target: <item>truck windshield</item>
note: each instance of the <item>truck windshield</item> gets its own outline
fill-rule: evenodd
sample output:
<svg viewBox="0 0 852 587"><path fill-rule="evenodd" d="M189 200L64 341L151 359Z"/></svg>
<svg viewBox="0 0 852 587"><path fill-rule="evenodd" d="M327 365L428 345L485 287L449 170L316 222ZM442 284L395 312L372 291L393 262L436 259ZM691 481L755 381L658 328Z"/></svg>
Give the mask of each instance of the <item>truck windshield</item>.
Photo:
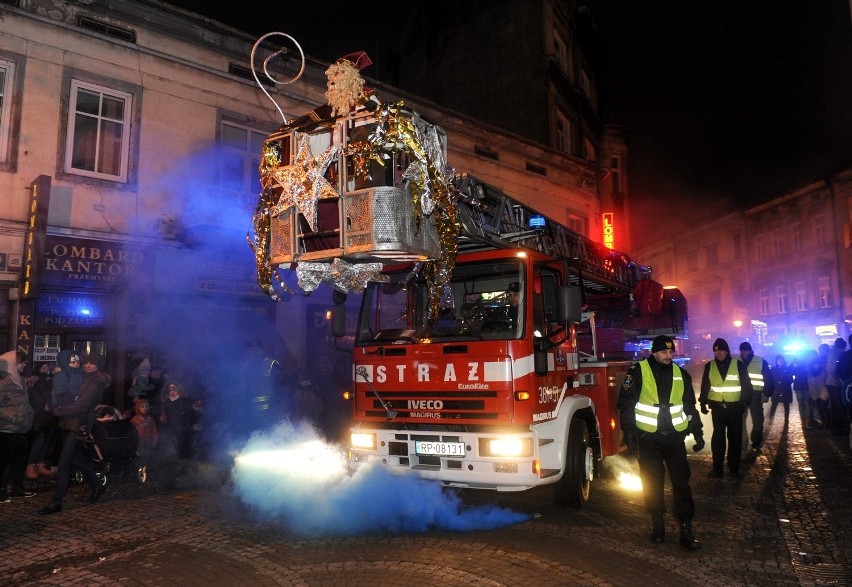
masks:
<svg viewBox="0 0 852 587"><path fill-rule="evenodd" d="M364 293L356 338L356 345L382 344L407 344L430 341L435 342L448 341L514 339L523 336L525 312L525 283L523 262L515 259L484 262L460 263L456 265L452 281L442 289L437 319L429 320L427 311L428 287L423 275L415 271L391 273L389 283L370 283Z"/></svg>

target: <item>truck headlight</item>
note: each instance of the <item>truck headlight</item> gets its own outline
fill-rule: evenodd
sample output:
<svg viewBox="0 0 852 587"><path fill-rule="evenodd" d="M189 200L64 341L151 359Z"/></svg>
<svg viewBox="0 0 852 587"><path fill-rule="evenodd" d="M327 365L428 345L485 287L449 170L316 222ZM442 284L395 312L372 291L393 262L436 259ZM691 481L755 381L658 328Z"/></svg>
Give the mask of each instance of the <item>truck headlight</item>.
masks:
<svg viewBox="0 0 852 587"><path fill-rule="evenodd" d="M513 437L480 439L480 453L482 456L501 457L519 457L532 456L533 452L531 439L527 438Z"/></svg>
<svg viewBox="0 0 852 587"><path fill-rule="evenodd" d="M352 448L358 449L376 450L376 436L372 433L356 433L352 432L350 439Z"/></svg>

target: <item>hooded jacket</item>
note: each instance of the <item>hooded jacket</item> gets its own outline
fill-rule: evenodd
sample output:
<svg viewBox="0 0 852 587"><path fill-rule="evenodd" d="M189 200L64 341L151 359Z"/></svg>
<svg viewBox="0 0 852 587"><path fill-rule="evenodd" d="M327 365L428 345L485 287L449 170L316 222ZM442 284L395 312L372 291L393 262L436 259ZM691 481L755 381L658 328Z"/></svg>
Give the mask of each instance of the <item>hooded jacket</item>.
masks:
<svg viewBox="0 0 852 587"><path fill-rule="evenodd" d="M61 350L57 356L57 365L61 370L54 374L52 385L52 405L55 407L72 404L76 399L83 381L83 373L81 367L72 368L68 363L68 359L75 354L79 356L81 354L71 350Z"/></svg>
<svg viewBox="0 0 852 587"><path fill-rule="evenodd" d="M14 381L9 370L16 370L16 362L11 364L0 358L0 433L12 433L23 434L29 432L32 424L34 412L30 404L27 393L18 385Z"/></svg>
<svg viewBox="0 0 852 587"><path fill-rule="evenodd" d="M0 361L6 362L2 370L7 373L10 378L15 384L24 389L24 385L22 383L20 375L17 368L17 351L11 350L0 355Z"/></svg>
<svg viewBox="0 0 852 587"><path fill-rule="evenodd" d="M110 382L110 377L106 374L99 371L91 373L83 373L83 381L78 391L78 396L74 402L66 405L58 405L54 407L54 414L60 417L59 427L63 429L77 432L81 426L92 426L95 416L95 407L100 403L104 391Z"/></svg>

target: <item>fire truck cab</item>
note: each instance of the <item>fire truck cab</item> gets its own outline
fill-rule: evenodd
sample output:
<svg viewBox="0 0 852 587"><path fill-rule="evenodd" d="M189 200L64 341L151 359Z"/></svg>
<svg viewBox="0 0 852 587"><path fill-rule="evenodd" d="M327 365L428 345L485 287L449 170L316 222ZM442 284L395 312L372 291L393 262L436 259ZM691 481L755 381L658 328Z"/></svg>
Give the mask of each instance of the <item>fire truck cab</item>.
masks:
<svg viewBox="0 0 852 587"><path fill-rule="evenodd" d="M354 464L377 458L386 466L442 481L446 486L516 491L553 483L557 504L582 506L588 498L591 480L598 474L601 458L620 451L621 437L616 410L617 389L631 361L609 361L578 345L585 337L590 344L596 327L594 315L581 313L582 289L572 282L566 262L532 249L510 248L460 254L451 281L442 288L438 317L428 318L428 281L411 265L386 270L387 283L371 283L365 289L354 343L352 395L354 410L350 457Z"/></svg>

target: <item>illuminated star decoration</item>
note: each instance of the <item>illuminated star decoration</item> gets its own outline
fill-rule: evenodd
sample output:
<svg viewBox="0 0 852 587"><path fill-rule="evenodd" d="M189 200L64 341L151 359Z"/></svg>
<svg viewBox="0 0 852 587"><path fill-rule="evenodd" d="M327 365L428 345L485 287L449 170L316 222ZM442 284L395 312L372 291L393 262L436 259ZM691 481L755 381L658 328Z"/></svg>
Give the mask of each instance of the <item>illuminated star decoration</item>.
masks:
<svg viewBox="0 0 852 587"><path fill-rule="evenodd" d="M282 187L281 196L271 211L272 216L279 216L295 206L304 216L312 231L316 230L317 218L317 199L339 197L339 192L323 177L338 151L338 147L332 146L316 157L312 154L308 136L302 133L299 139L299 149L295 160L292 164L273 171L272 180Z"/></svg>

